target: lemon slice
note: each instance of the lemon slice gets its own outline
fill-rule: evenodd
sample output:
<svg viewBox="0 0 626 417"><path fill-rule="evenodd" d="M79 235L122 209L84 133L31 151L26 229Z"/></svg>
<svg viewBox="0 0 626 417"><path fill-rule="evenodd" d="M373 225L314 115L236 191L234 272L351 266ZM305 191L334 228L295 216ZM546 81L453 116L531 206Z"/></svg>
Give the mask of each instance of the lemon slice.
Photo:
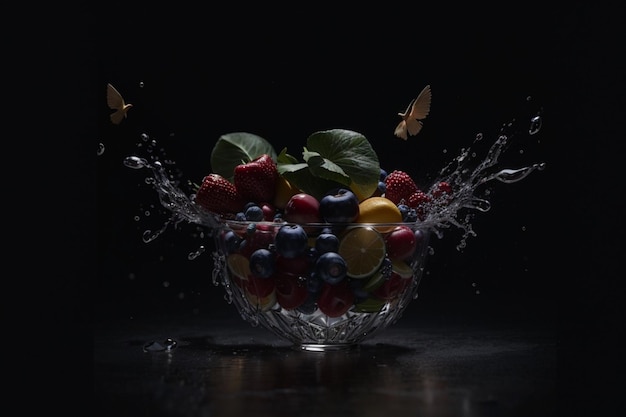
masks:
<svg viewBox="0 0 626 417"><path fill-rule="evenodd" d="M228 255L227 262L228 268L231 274L236 277L242 280L248 280L248 276L252 273L249 266L249 261L244 255L236 253Z"/></svg>
<svg viewBox="0 0 626 417"><path fill-rule="evenodd" d="M386 249L384 239L380 233L373 228L369 227L357 227L350 229L341 237L338 251L339 255L343 257L347 266L347 276L358 279L369 277L377 271L381 265L386 255Z"/></svg>
<svg viewBox="0 0 626 417"><path fill-rule="evenodd" d="M413 277L413 273L414 273L413 269L411 268L409 264L402 260L392 260L392 271L401 276L399 277L405 278L409 278Z"/></svg>

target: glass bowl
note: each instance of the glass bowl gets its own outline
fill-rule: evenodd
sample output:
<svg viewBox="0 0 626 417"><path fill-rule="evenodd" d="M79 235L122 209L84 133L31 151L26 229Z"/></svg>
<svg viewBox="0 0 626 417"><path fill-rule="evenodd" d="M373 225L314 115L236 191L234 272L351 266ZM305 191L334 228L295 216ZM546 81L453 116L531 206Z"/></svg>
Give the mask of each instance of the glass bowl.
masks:
<svg viewBox="0 0 626 417"><path fill-rule="evenodd" d="M415 299L427 256L430 230L421 223L351 223L347 224L311 223L303 224L268 222L222 221L214 233L215 242L213 284L224 286L227 301L235 306L242 318L254 326L262 326L281 338L292 343L294 348L307 351L321 351L338 350L353 347L397 321L410 302Z"/></svg>

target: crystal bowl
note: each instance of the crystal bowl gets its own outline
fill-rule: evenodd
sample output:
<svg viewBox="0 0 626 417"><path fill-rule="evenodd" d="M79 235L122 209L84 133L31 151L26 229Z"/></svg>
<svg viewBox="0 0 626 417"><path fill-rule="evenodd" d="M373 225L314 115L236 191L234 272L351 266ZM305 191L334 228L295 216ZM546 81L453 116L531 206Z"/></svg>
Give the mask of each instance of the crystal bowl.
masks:
<svg viewBox="0 0 626 417"><path fill-rule="evenodd" d="M303 224L268 222L222 221L214 233L215 244L213 278L214 285L224 287L227 302L234 305L243 319L255 327L260 325L284 340L291 342L296 349L308 351L322 351L337 350L353 347L397 321L410 302L415 299L427 256L430 230L421 223L353 223L343 224L311 223Z"/></svg>

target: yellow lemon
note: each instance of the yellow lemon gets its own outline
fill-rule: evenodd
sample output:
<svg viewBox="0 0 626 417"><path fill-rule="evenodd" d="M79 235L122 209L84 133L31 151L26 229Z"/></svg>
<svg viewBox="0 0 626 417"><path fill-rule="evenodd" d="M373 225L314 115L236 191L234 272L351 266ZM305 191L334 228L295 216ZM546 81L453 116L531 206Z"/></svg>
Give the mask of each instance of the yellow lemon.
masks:
<svg viewBox="0 0 626 417"><path fill-rule="evenodd" d="M384 240L381 234L372 227L354 227L349 229L341 236L339 244L338 253L345 260L347 268L347 276L358 279L368 277L374 274L380 267L386 255L386 248Z"/></svg>
<svg viewBox="0 0 626 417"><path fill-rule="evenodd" d="M242 280L248 280L248 276L252 273L249 266L249 260L244 256L240 254L235 253L228 255L227 262L228 268L232 275Z"/></svg>
<svg viewBox="0 0 626 417"><path fill-rule="evenodd" d="M402 215L396 204L392 201L384 197L374 196L363 200L359 205L359 215L355 221L358 223L402 223ZM377 227L378 232L385 233L391 231L395 227L391 226L392 227Z"/></svg>

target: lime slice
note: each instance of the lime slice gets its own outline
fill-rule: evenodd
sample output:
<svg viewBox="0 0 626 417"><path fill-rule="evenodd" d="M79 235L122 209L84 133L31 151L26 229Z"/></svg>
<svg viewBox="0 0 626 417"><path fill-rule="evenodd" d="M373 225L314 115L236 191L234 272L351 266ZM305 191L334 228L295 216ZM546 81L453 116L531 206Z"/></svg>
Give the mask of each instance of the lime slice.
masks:
<svg viewBox="0 0 626 417"><path fill-rule="evenodd" d="M354 311L359 312L368 313L372 313L379 312L387 301L373 297L368 297L368 298L359 303L355 305Z"/></svg>
<svg viewBox="0 0 626 417"><path fill-rule="evenodd" d="M386 255L386 248L384 239L378 231L371 227L357 227L350 229L341 237L338 252L346 261L347 269L347 276L358 279L368 277L374 274L380 267Z"/></svg>
<svg viewBox="0 0 626 417"><path fill-rule="evenodd" d="M405 278L409 278L413 277L413 273L414 273L413 269L411 268L409 264L402 260L392 260L392 271L401 276L399 277Z"/></svg>
<svg viewBox="0 0 626 417"><path fill-rule="evenodd" d="M379 270L369 278L366 281L362 288L364 291L371 292L375 290L382 285L385 280L383 273Z"/></svg>
<svg viewBox="0 0 626 417"><path fill-rule="evenodd" d="M248 276L252 273L249 266L249 261L244 255L236 253L228 255L227 262L228 268L231 274L236 277L242 280L248 280Z"/></svg>

